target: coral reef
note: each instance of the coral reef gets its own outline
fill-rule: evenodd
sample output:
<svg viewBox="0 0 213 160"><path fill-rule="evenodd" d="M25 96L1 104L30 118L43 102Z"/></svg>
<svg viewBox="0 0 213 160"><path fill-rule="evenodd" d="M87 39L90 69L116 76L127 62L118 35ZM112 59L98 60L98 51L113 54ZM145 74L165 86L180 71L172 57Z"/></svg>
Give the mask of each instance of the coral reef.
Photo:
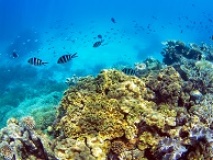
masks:
<svg viewBox="0 0 213 160"><path fill-rule="evenodd" d="M14 152L12 148L8 143L7 141L4 141L0 143L0 155L3 159L10 160L14 159Z"/></svg>
<svg viewBox="0 0 213 160"><path fill-rule="evenodd" d="M56 159L54 155L50 149L47 149L51 147L50 146L49 139L44 136L38 134L35 130L35 126L36 126L35 122L33 118L29 116L25 117L23 117L20 121L20 123L17 119L13 118L9 119L8 122L7 126L1 129L0 132L0 157L6 160L14 160L23 159L27 160L34 159L42 159L46 160L51 159Z"/></svg>
<svg viewBox="0 0 213 160"><path fill-rule="evenodd" d="M146 64L142 62L143 63L135 63L134 65L135 75L138 77L140 77L147 73L147 68Z"/></svg>
<svg viewBox="0 0 213 160"><path fill-rule="evenodd" d="M182 157L183 154L187 151L186 147L181 144L180 140L166 137L167 138L162 139L159 143L159 145L158 152L162 154L157 155L161 157L158 157L158 159L163 159L176 160Z"/></svg>
<svg viewBox="0 0 213 160"><path fill-rule="evenodd" d="M123 68L128 68L130 70L134 71L134 74L132 74L140 78L143 77L147 76L151 70L158 70L162 68L162 64L156 59L152 58L148 58L146 59L142 62L139 62L135 63L133 68L125 66L121 68L125 69Z"/></svg>
<svg viewBox="0 0 213 160"><path fill-rule="evenodd" d="M3 70L0 74L1 79L0 80L1 85L0 88L1 99L0 104L1 108L0 113L0 119L2 123L0 123L0 127L3 127L5 125L8 118L13 117L19 118L24 115L30 113L32 109L37 108L48 106L57 105L61 99L63 92L67 86L62 82L57 81L52 79L53 75L52 71L45 71L45 73L39 71L32 67L27 67L24 65L17 65L11 66L3 65L5 66L0 66L0 70Z"/></svg>
<svg viewBox="0 0 213 160"><path fill-rule="evenodd" d="M58 119L55 125L56 135L58 137L63 136L67 139L77 140L81 137L84 137L83 143L93 151L99 151L99 153L89 153L98 159L103 159L107 157L107 153L111 151L119 157L122 157L123 153L127 150L127 146L132 143L132 146L138 146L142 150L148 149L157 146L159 140L152 137L159 134L157 133L142 133L138 128L137 124L144 122L144 126L154 127L160 132L164 132L169 128L176 125L176 111L167 105L159 110L154 102L143 99L147 96L147 90L143 81L135 76L128 76L121 72L116 70L104 70L95 78L90 77L80 80L76 86L71 86L69 90L67 90L58 110ZM179 83L179 78L178 74L172 70L166 71L172 74L167 74L167 77L171 76ZM99 140L95 140L91 146L87 142L97 137ZM120 143L116 143L112 140L121 138L122 142ZM64 143L64 147L68 149L69 144ZM68 156L64 153L66 155L56 154L62 156L57 158L61 158ZM163 75L162 73L161 79L166 79ZM120 146L120 150L115 147ZM57 153L61 149L56 149ZM75 157L73 154L73 160ZM130 148L133 150L134 147ZM61 144L60 139L59 142Z"/></svg>
<svg viewBox="0 0 213 160"><path fill-rule="evenodd" d="M36 129L42 130L44 132L52 132L51 130L53 122L55 121L56 115L56 106L54 107L50 106L48 107L44 107L35 109L31 112L31 116L35 118L34 119L36 123ZM50 109L51 108L53 109Z"/></svg>
<svg viewBox="0 0 213 160"><path fill-rule="evenodd" d="M197 72L206 72L206 65L211 72L210 63L200 60L196 61L196 57L192 57L192 60L188 61L181 59L180 64L166 67L155 67L151 69L147 69L144 64L136 64L137 68L142 70L143 74L140 76L127 75L120 71L114 70L104 70L96 77L91 77L81 78L76 85L70 87L65 93L58 110L57 119L54 125L54 135L56 139L54 151L57 158L72 159L84 159L82 154L86 155L87 159L114 159L118 160L127 159L150 159L154 160L165 159L176 160L181 159L185 159L189 160L198 158L203 159L213 158L212 151L212 123L213 121L211 83L210 79L203 84L207 80L203 77L203 83L198 83L197 77L200 76ZM191 49L186 47L191 54ZM182 77L185 72L185 79Z"/></svg>
<svg viewBox="0 0 213 160"><path fill-rule="evenodd" d="M213 107L212 103L213 91L213 68L211 62L206 58L211 52L208 46L203 44L200 46L194 44L186 45L182 42L178 41L168 41L162 53L164 57L164 63L171 66L165 66L158 61L152 58L147 59L141 63L136 63L134 69L138 74L132 75L128 75L118 70L113 69L103 70L95 77L90 76L78 78L74 77L69 79L71 83L65 92L60 104L56 110L56 120L55 117L55 110L41 109L35 110L32 114L35 119L29 116L21 118L20 121L14 119L10 119L7 126L0 131L0 156L5 159L56 159L71 160L75 159L82 160L165 160L186 160L205 159L209 160L213 158ZM40 130L45 131L51 139L51 142Z"/></svg>
<svg viewBox="0 0 213 160"><path fill-rule="evenodd" d="M160 61L154 58L150 57L150 58L145 59L144 63L146 64L146 69L151 70L158 70L162 68L162 65Z"/></svg>
<svg viewBox="0 0 213 160"><path fill-rule="evenodd" d="M134 122L135 120L140 121L140 108L145 108L146 105L151 110L154 104L143 101L142 97L146 92L144 88L145 84L137 78L133 77L130 81L125 80L129 77L118 71L114 70L104 71L96 78L94 79L88 79L84 80L77 85L76 88L72 88L65 93L66 95L62 102L61 106L58 110L65 110L66 115L61 118L60 123L57 124L56 129L57 130L63 131L66 137L70 137L74 138L80 135L94 137L99 135L103 140L111 139L120 137L124 136L128 139L132 139L137 132ZM132 97L136 97L139 98L131 101L126 100L122 100L122 97L126 97L130 99ZM85 81L90 81L89 83L85 83Z"/></svg>
<svg viewBox="0 0 213 160"><path fill-rule="evenodd" d="M189 46L180 41L167 41L165 44L166 47L165 47L161 53L164 56L163 61L165 64L170 65L174 63L180 63L182 60L182 58L198 60L200 60L202 56L202 52L200 48L199 47L195 47L192 45Z"/></svg>
<svg viewBox="0 0 213 160"><path fill-rule="evenodd" d="M190 108L189 113L193 114L199 117L201 121L209 126L211 126L213 122L213 112L212 99L213 95L209 93L207 94L206 94L201 102L201 103L194 105Z"/></svg>
<svg viewBox="0 0 213 160"><path fill-rule="evenodd" d="M164 69L163 69L158 73L152 74L154 73L149 74L146 79L146 85L150 90L154 92L155 101L158 103L166 102L169 103L176 105L178 105L178 102L180 98L180 94L182 89L182 80L178 72L172 67L168 67Z"/></svg>
<svg viewBox="0 0 213 160"><path fill-rule="evenodd" d="M181 158L184 159L212 159L213 155L212 149L213 141L213 132L210 128L202 126L197 125L193 127L192 127L189 132L189 137L188 135L187 140L174 138L170 138L166 137L166 138L160 140L157 152L155 152L156 159L167 159L176 160Z"/></svg>

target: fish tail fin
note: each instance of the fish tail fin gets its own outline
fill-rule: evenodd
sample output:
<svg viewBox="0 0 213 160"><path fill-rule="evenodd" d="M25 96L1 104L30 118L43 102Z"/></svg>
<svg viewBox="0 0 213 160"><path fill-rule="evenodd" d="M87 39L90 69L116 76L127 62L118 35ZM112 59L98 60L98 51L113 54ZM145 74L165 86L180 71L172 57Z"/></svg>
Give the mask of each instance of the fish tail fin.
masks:
<svg viewBox="0 0 213 160"><path fill-rule="evenodd" d="M77 56L77 52L75 53L72 55L71 54L71 58L79 57Z"/></svg>

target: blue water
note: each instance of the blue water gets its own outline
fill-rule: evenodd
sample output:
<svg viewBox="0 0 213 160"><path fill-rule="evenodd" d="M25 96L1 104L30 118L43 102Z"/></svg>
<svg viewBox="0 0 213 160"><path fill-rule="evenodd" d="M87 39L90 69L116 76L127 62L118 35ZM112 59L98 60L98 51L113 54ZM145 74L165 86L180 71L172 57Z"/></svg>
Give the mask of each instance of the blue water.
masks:
<svg viewBox="0 0 213 160"><path fill-rule="evenodd" d="M155 0L144 1L140 0L54 0L0 0L0 78L0 114L1 126L5 125L6 120L12 116L18 117L29 114L33 111L42 107L56 107L64 91L67 87L65 83L65 79L74 75L80 76L95 75L102 69L109 68L118 67L122 65L133 66L135 62L141 62L148 57L153 57L162 60L161 56L162 42L169 40L180 40L186 43L203 43L212 44L211 37L213 33L213 15L212 10L213 2L210 0L163 0L159 1ZM60 65L56 63L58 58L63 55L78 52L78 57L66 64ZM32 66L26 61L32 57L37 57L49 63L44 66ZM97 35L101 34L104 40L102 46L95 48L92 46L98 40ZM17 53L20 57L12 58L11 56L13 52ZM115 19L116 23L111 22L112 17Z"/></svg>

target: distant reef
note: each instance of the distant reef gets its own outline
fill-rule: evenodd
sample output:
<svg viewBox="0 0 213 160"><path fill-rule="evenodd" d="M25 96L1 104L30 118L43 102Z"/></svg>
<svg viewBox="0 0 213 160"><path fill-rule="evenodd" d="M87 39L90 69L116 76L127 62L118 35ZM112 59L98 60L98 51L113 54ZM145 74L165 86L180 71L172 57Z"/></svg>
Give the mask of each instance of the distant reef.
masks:
<svg viewBox="0 0 213 160"><path fill-rule="evenodd" d="M56 115L52 114L45 114L48 110L42 113L47 116L48 123L44 126L44 121L40 124L39 120L40 116L45 120L41 113L34 117L24 117L19 120L12 118L8 120L8 125L0 131L0 155L6 159L23 159L30 160L37 159L90 160L157 160L162 160L166 159L173 160L183 159L187 160L202 159L212 159L213 155L212 151L213 145L213 107L212 103L213 93L213 49L209 46L205 44L198 45L194 44L186 44L180 41L167 41L162 51L163 59L163 64L153 58L149 58L142 62L136 63L135 68L137 74L133 75L129 75L117 69L104 69L95 77L81 77L66 90L62 99L56 110Z"/></svg>

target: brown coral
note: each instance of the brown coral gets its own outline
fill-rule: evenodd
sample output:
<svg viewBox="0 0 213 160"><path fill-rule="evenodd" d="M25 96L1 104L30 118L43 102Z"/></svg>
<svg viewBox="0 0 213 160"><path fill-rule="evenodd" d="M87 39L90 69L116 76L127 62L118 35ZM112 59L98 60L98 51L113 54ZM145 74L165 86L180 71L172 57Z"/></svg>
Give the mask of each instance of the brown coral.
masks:
<svg viewBox="0 0 213 160"><path fill-rule="evenodd" d="M178 99L179 101L182 85L182 81L180 76L178 72L172 67L168 67L164 69L163 69L157 74L152 74L146 78L146 84L150 89L151 90L155 92L156 96L153 97L156 97L156 102L159 103L169 103L173 105L178 105Z"/></svg>
<svg viewBox="0 0 213 160"><path fill-rule="evenodd" d="M113 141L112 144L111 148L112 152L113 152L118 155L120 155L123 151L124 153L125 145L123 141L115 140L117 141Z"/></svg>
<svg viewBox="0 0 213 160"><path fill-rule="evenodd" d="M23 117L20 122L21 126L26 128L29 129L34 129L36 124L35 123L34 118L30 116L25 116L27 117Z"/></svg>
<svg viewBox="0 0 213 160"><path fill-rule="evenodd" d="M0 143L0 153L1 157L7 160L12 160L14 156L14 153L12 147L5 141L4 141Z"/></svg>
<svg viewBox="0 0 213 160"><path fill-rule="evenodd" d="M141 150L145 150L147 148L153 149L153 151L158 144L158 138L152 135L152 133L146 131L144 132L140 135L138 144L137 144L139 149Z"/></svg>

